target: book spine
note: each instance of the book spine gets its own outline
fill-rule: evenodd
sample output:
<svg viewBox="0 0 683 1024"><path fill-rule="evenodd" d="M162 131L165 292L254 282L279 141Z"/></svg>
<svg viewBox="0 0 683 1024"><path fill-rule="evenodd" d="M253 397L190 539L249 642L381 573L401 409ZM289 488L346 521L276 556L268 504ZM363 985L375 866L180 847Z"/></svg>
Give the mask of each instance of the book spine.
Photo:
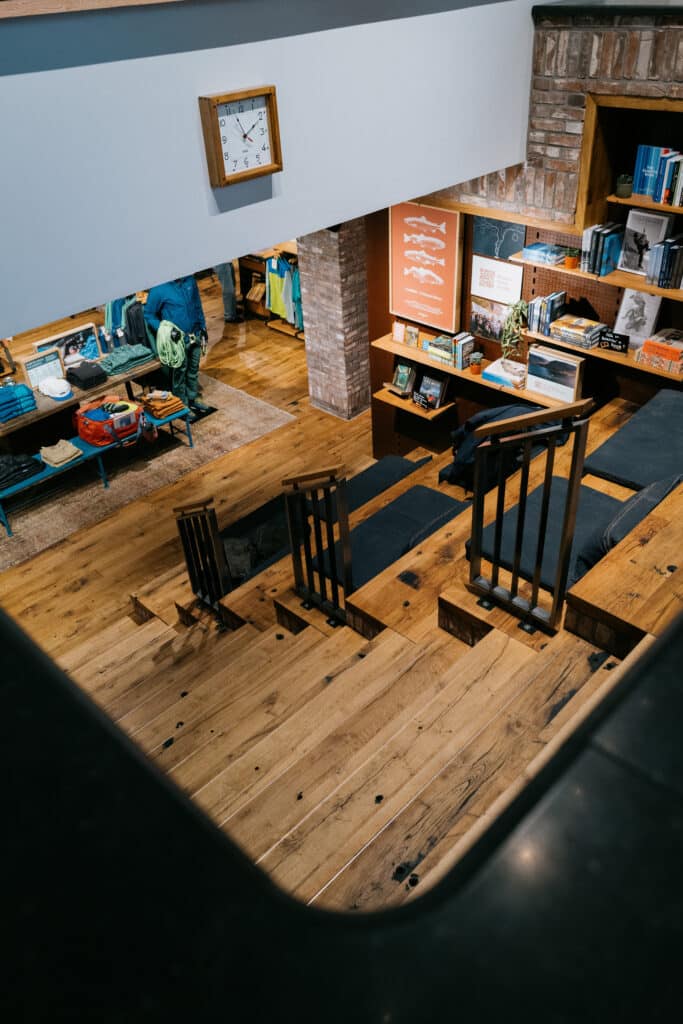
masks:
<svg viewBox="0 0 683 1024"><path fill-rule="evenodd" d="M657 202L661 202L661 196L663 189L664 175L665 175L669 152L669 149L663 149L661 152L658 164L653 193L653 200Z"/></svg>
<svg viewBox="0 0 683 1024"><path fill-rule="evenodd" d="M646 339L643 344L642 349L649 354L655 356L659 356L668 360L677 362L683 360L683 350L675 346L668 345L665 343L659 342L653 339Z"/></svg>
<svg viewBox="0 0 683 1024"><path fill-rule="evenodd" d="M580 263L580 269L583 271L588 271L592 236L596 226L594 225L584 229L582 236Z"/></svg>
<svg viewBox="0 0 683 1024"><path fill-rule="evenodd" d="M640 189L640 181L645 153L647 147L642 144L638 146L635 167L633 177L633 192L639 195Z"/></svg>
<svg viewBox="0 0 683 1024"><path fill-rule="evenodd" d="M591 247L589 255L587 270L590 273L595 273L596 257L600 237L600 233L603 225L596 225L593 231L591 241Z"/></svg>
<svg viewBox="0 0 683 1024"><path fill-rule="evenodd" d="M649 146L647 161L644 163L642 175L642 185L641 194L651 197L653 197L661 152L661 147Z"/></svg>

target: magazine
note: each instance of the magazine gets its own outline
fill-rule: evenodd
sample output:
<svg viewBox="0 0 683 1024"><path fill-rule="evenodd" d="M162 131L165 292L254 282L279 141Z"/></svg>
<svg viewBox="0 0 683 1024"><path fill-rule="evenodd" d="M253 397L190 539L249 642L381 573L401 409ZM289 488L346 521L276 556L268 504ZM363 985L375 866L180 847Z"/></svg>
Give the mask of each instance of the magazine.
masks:
<svg viewBox="0 0 683 1024"><path fill-rule="evenodd" d="M653 333L661 304L661 297L630 289L625 288L614 327L614 332L629 335L629 347L633 349L641 347L645 339Z"/></svg>

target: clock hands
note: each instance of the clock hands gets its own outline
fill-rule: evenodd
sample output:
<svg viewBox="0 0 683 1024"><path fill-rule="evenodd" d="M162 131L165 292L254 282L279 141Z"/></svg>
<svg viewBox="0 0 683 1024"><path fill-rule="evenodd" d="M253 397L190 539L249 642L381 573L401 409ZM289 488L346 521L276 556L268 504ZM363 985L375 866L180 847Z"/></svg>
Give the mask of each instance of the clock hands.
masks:
<svg viewBox="0 0 683 1024"><path fill-rule="evenodd" d="M242 138L252 142L254 141L249 134L251 132L258 122L258 120L252 125L248 131L245 131L238 117L236 117L237 124L242 132Z"/></svg>

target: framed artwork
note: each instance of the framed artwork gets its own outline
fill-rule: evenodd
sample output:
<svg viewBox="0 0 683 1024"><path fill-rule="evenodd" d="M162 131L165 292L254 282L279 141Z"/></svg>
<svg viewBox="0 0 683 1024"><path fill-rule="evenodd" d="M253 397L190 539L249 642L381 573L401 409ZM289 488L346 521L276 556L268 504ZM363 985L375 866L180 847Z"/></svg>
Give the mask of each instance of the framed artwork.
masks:
<svg viewBox="0 0 683 1024"><path fill-rule="evenodd" d="M473 255L472 260L472 272L471 291L479 297L507 304L513 304L521 298L523 272L524 268L520 265Z"/></svg>
<svg viewBox="0 0 683 1024"><path fill-rule="evenodd" d="M649 253L653 246L664 240L669 232L673 219L671 215L653 213L638 209L631 209L628 214L622 248L618 263L618 269L643 276L647 274L647 265Z"/></svg>
<svg viewBox="0 0 683 1024"><path fill-rule="evenodd" d="M496 341L500 341L504 325L511 308L506 304L472 294L471 299L471 306L469 330L474 335Z"/></svg>
<svg viewBox="0 0 683 1024"><path fill-rule="evenodd" d="M632 289L625 289L622 298L614 327L614 332L629 335L629 348L641 348L644 342L654 331L662 300L661 296L652 295Z"/></svg>
<svg viewBox="0 0 683 1024"><path fill-rule="evenodd" d="M460 309L460 286L463 222L460 213L416 203L402 203L389 209L390 271L390 313L450 333L456 332Z"/></svg>
<svg viewBox="0 0 683 1024"><path fill-rule="evenodd" d="M406 344L415 347L419 345L419 331L418 327L411 325L407 325L405 329L404 338Z"/></svg>
<svg viewBox="0 0 683 1024"><path fill-rule="evenodd" d="M96 326L92 323L87 323L65 333L54 335L34 343L34 350L39 353L49 351L55 348L59 350L64 367L75 365L87 358L96 360L101 357Z"/></svg>
<svg viewBox="0 0 683 1024"><path fill-rule="evenodd" d="M26 382L32 388L37 388L46 377L64 377L64 369L59 349L52 348L18 360L22 368Z"/></svg>
<svg viewBox="0 0 683 1024"><path fill-rule="evenodd" d="M473 252L485 256L506 259L523 249L525 242L525 225L476 215L473 219Z"/></svg>
<svg viewBox="0 0 683 1024"><path fill-rule="evenodd" d="M580 398L584 362L582 358L538 345L529 345L528 357L526 389L560 401L570 403Z"/></svg>
<svg viewBox="0 0 683 1024"><path fill-rule="evenodd" d="M394 321L392 328L392 340L398 343L404 343L405 341L406 325L399 321Z"/></svg>

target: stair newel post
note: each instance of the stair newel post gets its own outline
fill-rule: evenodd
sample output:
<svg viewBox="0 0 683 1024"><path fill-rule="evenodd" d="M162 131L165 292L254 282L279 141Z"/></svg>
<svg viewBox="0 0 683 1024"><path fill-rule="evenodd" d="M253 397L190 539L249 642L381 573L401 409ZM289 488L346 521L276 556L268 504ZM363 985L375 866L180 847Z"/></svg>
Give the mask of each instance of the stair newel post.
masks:
<svg viewBox="0 0 683 1024"><path fill-rule="evenodd" d="M295 589L297 593L301 594L305 586L301 550L305 529L304 522L303 497L298 490L294 489L290 492L285 494L285 500L289 540L292 558Z"/></svg>
<svg viewBox="0 0 683 1024"><path fill-rule="evenodd" d="M337 480L336 498L340 548L342 553L342 564L343 576L342 585L344 593L345 601L353 591L354 587L353 583L351 545L348 515L348 506L345 477Z"/></svg>
<svg viewBox="0 0 683 1024"><path fill-rule="evenodd" d="M318 567L318 574L321 598L324 605L327 601L327 586L325 573L323 571L323 563L324 554L321 524L320 503L319 499L318 488L314 486L310 493L316 551L316 559Z"/></svg>
<svg viewBox="0 0 683 1024"><path fill-rule="evenodd" d="M550 616L550 625L554 627L560 613L564 600L569 569L584 461L589 421L585 418L574 425L572 458L569 481L569 485L565 507L557 570L554 585L553 601ZM571 426L563 423L563 427Z"/></svg>

